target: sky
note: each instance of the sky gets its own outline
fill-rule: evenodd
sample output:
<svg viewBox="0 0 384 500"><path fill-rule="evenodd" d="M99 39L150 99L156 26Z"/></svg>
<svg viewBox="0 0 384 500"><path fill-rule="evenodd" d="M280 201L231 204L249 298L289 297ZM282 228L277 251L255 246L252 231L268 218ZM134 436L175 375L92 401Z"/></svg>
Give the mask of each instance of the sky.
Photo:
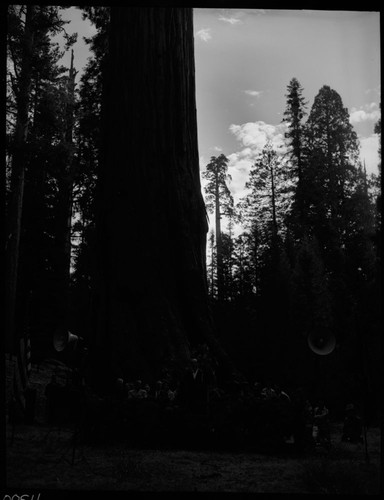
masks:
<svg viewBox="0 0 384 500"><path fill-rule="evenodd" d="M244 192L244 186L251 166L267 139L278 145L284 135L284 127L281 122L286 105L287 86L293 77L297 78L303 88L303 96L308 102L308 113L321 87L326 84L338 92L350 115L350 120L359 138L361 146L361 158L366 164L367 171L377 173L378 155L378 139L373 127L380 117L380 12L302 10L226 9L194 8L194 19L196 90L200 168L204 169L211 157L224 153L229 160L229 172L233 178L229 186L236 201Z"/></svg>
<svg viewBox="0 0 384 500"><path fill-rule="evenodd" d="M87 63L87 59L91 56L88 45L84 41L84 37L88 38L92 36L96 33L96 29L90 21L82 19L82 14L81 10L75 7L67 7L62 12L62 19L69 22L64 26L68 34L78 33L77 42L72 47L74 51L74 67L80 72L76 78L76 82L78 85L83 69ZM69 68L70 64L70 53L69 51L64 54L61 63ZM64 44L62 35L59 35L53 39L58 42L62 48Z"/></svg>
<svg viewBox="0 0 384 500"><path fill-rule="evenodd" d="M243 194L249 171L258 153L268 139L277 146L281 143L284 132L282 120L286 104L287 86L293 77L297 78L303 88L303 96L308 102L308 113L322 85L328 85L340 94L344 105L349 111L351 122L358 135L361 147L361 158L365 163L368 172L378 173L378 138L374 131L374 126L380 116L380 12L348 11L257 9L228 9L194 8L195 67L196 73L196 97L200 170L204 169L211 157L224 153L228 158L232 181L229 185L236 202ZM72 21L67 26L68 33L78 32L78 40L74 46L76 68L80 71L77 82L90 54L82 38L94 34L96 29L87 21L82 20L80 9L72 7L64 11L63 18ZM62 62L69 66L70 56L67 52Z"/></svg>

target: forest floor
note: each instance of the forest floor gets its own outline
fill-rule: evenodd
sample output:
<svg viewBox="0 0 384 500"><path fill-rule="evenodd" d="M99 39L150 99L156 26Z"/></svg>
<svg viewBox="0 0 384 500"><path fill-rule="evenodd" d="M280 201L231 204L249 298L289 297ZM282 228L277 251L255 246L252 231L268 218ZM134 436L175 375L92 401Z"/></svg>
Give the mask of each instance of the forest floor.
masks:
<svg viewBox="0 0 384 500"><path fill-rule="evenodd" d="M74 460L72 465L71 430L32 425L17 425L12 442L12 429L7 429L7 488L12 489L31 489L41 492L48 490L108 490L156 492L160 491L284 493L379 494L380 448L380 434L378 429L368 429L368 440L369 448L367 462L363 444L340 443L340 425L333 426L333 447L328 451L320 448L307 455L281 454L269 455L253 453L180 450L130 449L123 445L97 446L80 445L75 449Z"/></svg>
<svg viewBox="0 0 384 500"><path fill-rule="evenodd" d="M328 450L322 447L300 454L288 450L280 453L266 454L252 452L203 451L175 449L168 450L131 448L127 445L114 443L99 445L80 444L74 448L71 439L74 432L69 428L48 425L37 420L33 425L18 424L13 428L8 422L6 426L6 483L9 491L23 493L22 489L41 492L41 500L58 491L77 491L198 492L235 492L292 494L298 493L311 494L378 494L380 490L380 452L381 436L379 428L369 428L367 432L368 454L363 443L354 444L341 442L342 423L333 423L331 431L332 445Z"/></svg>

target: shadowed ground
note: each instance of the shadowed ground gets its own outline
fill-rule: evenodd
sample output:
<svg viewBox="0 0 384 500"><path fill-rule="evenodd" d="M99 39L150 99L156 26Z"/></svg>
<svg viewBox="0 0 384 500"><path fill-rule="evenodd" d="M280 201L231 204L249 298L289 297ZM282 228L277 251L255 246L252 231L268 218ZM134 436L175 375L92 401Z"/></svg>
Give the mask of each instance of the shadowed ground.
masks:
<svg viewBox="0 0 384 500"><path fill-rule="evenodd" d="M252 453L172 450L130 449L125 445L90 446L80 445L75 448L74 465L72 461L73 447L71 443L72 430L55 427L18 425L11 445L11 427L7 428L7 487L12 488L33 488L39 491L50 490L123 490L146 491L204 491L282 493L332 493L379 494L380 434L378 429L368 430L369 464L365 459L364 445L358 444L340 443L341 424L334 424L332 430L333 446L330 451L320 448L300 456L289 452L273 455Z"/></svg>
<svg viewBox="0 0 384 500"><path fill-rule="evenodd" d="M37 390L36 421L34 425L17 424L14 428L8 423L6 430L7 465L6 472L6 484L9 489L33 489L39 492L50 490L79 490L186 491L277 493L308 493L379 494L380 446L380 428L370 428L367 435L368 449L368 462L363 443L354 444L341 442L342 423L331 424L332 447L328 450L321 446L303 453L294 452L288 445L284 451L273 453L175 449L141 449L116 440L100 444L79 444L73 448L73 427L43 424L45 406L44 389L54 370L64 381L67 376L63 367L59 370L54 360L33 367L30 383ZM12 365L7 361L7 395L10 391Z"/></svg>

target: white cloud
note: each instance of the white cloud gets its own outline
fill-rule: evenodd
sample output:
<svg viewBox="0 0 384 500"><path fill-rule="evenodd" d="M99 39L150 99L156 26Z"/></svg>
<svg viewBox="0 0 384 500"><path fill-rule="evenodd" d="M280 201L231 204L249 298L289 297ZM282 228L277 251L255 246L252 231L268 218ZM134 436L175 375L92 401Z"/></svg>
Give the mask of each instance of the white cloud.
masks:
<svg viewBox="0 0 384 500"><path fill-rule="evenodd" d="M371 89L367 89L365 90L365 94L368 94L373 93L378 95L379 97L381 94L381 87L380 85L375 88Z"/></svg>
<svg viewBox="0 0 384 500"><path fill-rule="evenodd" d="M246 195L247 191L245 184L249 177L249 173L251 168L254 163L254 159L252 159L251 155L242 158L242 152L237 153L233 153L227 156L229 160L228 166L228 170L233 180L228 184L235 201L236 202L241 198Z"/></svg>
<svg viewBox="0 0 384 500"><path fill-rule="evenodd" d="M242 21L239 19L235 17L225 17L222 15L220 15L218 19L221 21L226 22L232 25L237 24L242 24Z"/></svg>
<svg viewBox="0 0 384 500"><path fill-rule="evenodd" d="M250 122L240 125L232 124L229 128L241 144L241 148L237 151L226 155L228 159L228 172L231 176L232 180L227 184L236 203L250 191L244 187L249 178L249 173L259 154L269 140L277 152L282 154L286 151L283 147L286 127L286 123L281 123L277 125L271 125L259 120L258 122ZM206 164L203 157L200 157L200 168L202 171ZM241 228L235 225L235 234L238 234ZM202 179L202 189L207 184L206 180ZM213 227L212 217L210 217L210 228ZM227 220L224 216L223 223Z"/></svg>
<svg viewBox="0 0 384 500"><path fill-rule="evenodd" d="M379 144L379 140L378 135L375 134L368 137L360 137L359 139L361 148L360 149L360 157L363 163L365 162L368 174L373 173L378 174L378 165L380 160L378 152Z"/></svg>
<svg viewBox="0 0 384 500"><path fill-rule="evenodd" d="M229 171L232 177L232 181L229 187L236 202L248 192L244 187L249 177L249 172L257 157L269 140L275 150L282 154L286 151L284 140L284 134L286 130L286 124L271 125L259 120L258 122L250 122L240 125L232 124L229 128L236 138L241 144L242 148L238 151L227 155L229 161L228 165Z"/></svg>
<svg viewBox="0 0 384 500"><path fill-rule="evenodd" d="M246 147L246 148L241 150L240 152L234 153L234 154L238 156L236 157L240 160L245 159L251 156L252 156L252 150L250 147Z"/></svg>
<svg viewBox="0 0 384 500"><path fill-rule="evenodd" d="M378 108L378 104L376 102L372 102L368 105L367 105L369 109L376 109Z"/></svg>
<svg viewBox="0 0 384 500"><path fill-rule="evenodd" d="M211 29L209 28L203 28L196 33L196 37L197 37L206 42L212 38L211 31Z"/></svg>
<svg viewBox="0 0 384 500"><path fill-rule="evenodd" d="M245 93L251 96L256 97L260 97L263 92L264 91L250 90L244 90L244 94Z"/></svg>
<svg viewBox="0 0 384 500"><path fill-rule="evenodd" d="M213 150L217 152L221 152L224 150L219 146L215 146L214 145Z"/></svg>
<svg viewBox="0 0 384 500"><path fill-rule="evenodd" d="M278 148L282 146L286 127L286 123L281 123L277 125L271 125L261 121L251 122L240 125L231 124L229 128L238 140L242 143L244 147L248 147L254 150L256 149L255 153L259 153L269 140L274 148Z"/></svg>
<svg viewBox="0 0 384 500"><path fill-rule="evenodd" d="M350 123L353 124L362 122L370 120L373 121L377 121L380 117L381 114L379 104L372 102L363 106L358 109L356 108L352 108L350 114Z"/></svg>
<svg viewBox="0 0 384 500"><path fill-rule="evenodd" d="M250 170L266 143L270 141L274 149L280 154L284 154L286 150L284 138L284 134L286 130L286 124L282 123L275 125L268 124L262 121L250 122L240 125L232 124L229 128L241 145L238 151L226 155L228 159L228 172L231 176L232 180L228 185L236 203L242 197L247 194L247 189L245 189L245 185L248 180ZM207 162L205 158L200 156L200 167L201 171L205 169ZM218 151L218 146L211 148ZM206 183L203 179L202 186L204 187Z"/></svg>

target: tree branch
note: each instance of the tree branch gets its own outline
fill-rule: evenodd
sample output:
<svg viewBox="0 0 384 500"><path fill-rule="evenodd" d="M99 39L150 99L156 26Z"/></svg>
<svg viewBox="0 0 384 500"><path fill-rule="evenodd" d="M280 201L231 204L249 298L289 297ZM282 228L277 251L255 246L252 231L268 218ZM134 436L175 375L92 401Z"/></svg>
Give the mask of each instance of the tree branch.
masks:
<svg viewBox="0 0 384 500"><path fill-rule="evenodd" d="M19 91L17 83L14 79L14 75L11 73L9 73L11 81L11 86L14 93L17 99L18 96L18 93Z"/></svg>
<svg viewBox="0 0 384 500"><path fill-rule="evenodd" d="M16 63L16 59L14 51L11 40L8 41L8 46L11 54L11 58L13 65L14 71L17 79L19 80L19 75Z"/></svg>

